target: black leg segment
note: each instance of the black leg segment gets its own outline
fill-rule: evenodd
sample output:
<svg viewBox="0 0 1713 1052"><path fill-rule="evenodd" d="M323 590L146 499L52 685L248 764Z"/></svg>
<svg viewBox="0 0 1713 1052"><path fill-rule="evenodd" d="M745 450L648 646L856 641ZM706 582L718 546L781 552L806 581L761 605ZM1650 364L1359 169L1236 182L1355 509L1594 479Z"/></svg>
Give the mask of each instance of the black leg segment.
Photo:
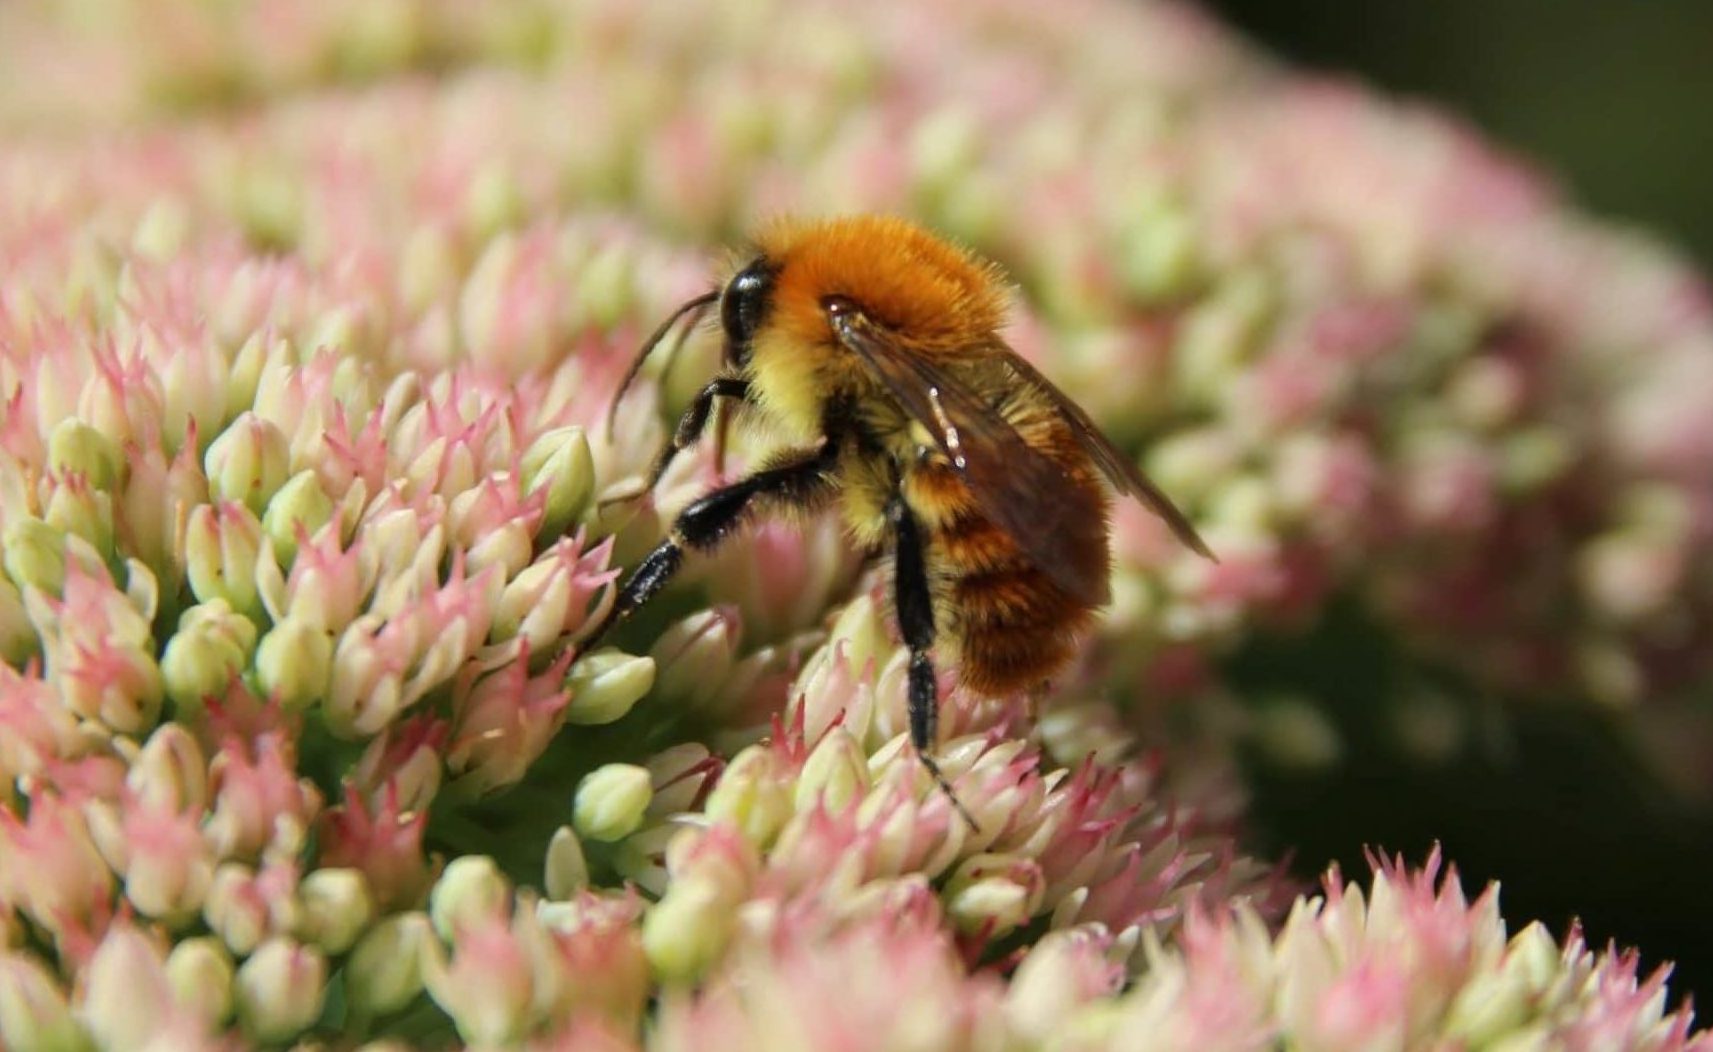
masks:
<svg viewBox="0 0 1713 1052"><path fill-rule="evenodd" d="M830 440L820 448L803 456L755 473L729 485L713 491L691 503L677 517L669 534L637 567L625 581L605 621L583 644L586 649L594 645L610 628L628 618L636 609L662 590L680 568L685 550L710 551L741 525L752 501L759 497L795 504L818 499L832 483L828 473L836 462L838 449Z"/></svg>
<svg viewBox="0 0 1713 1052"><path fill-rule="evenodd" d="M672 439L660 452L651 467L645 482L645 492L653 489L679 452L695 443L704 431L716 399L725 398L743 400L748 397L749 381L739 377L719 377L706 384L680 417Z"/></svg>
<svg viewBox="0 0 1713 1052"><path fill-rule="evenodd" d="M937 743L938 710L937 681L929 651L935 639L934 611L926 567L924 541L919 523L900 496L895 495L887 510L894 533L894 603L901 634L910 651L907 684L907 709L912 743L924 767L973 831L980 827L959 800L931 754Z"/></svg>

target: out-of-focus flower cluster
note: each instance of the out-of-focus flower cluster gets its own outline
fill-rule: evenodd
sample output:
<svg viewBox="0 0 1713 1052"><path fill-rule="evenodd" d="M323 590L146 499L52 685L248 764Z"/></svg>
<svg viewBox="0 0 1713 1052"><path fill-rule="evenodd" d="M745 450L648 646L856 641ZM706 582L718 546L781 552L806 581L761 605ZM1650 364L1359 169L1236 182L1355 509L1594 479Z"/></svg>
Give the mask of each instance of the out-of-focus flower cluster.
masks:
<svg viewBox="0 0 1713 1052"><path fill-rule="evenodd" d="M327 1038L604 1049L654 1047L1203 1047L1366 1047L1444 1041L1685 1048L1688 1014L1663 1015L1662 981L1529 928L1506 944L1491 895L1468 907L1451 885L1388 868L1366 901L1336 884L1270 935L1282 889L1229 835L1239 808L1222 750L1156 735L1150 705L1228 712L1215 658L1256 631L1308 623L1340 592L1358 595L1396 636L1505 691L1574 689L1666 720L1674 692L1707 679L1713 321L1698 285L1657 251L1567 218L1531 179L1438 119L1280 76L1185 9L1130 3L633 4L619 0L276 2L20 0L0 11L0 744L0 1042L11 1048L210 1048ZM578 645L612 600L615 578L715 474L707 458L683 457L651 500L622 502L666 434L648 400L628 401L609 440L603 410L642 332L713 278L711 249L777 210L905 210L1007 262L1024 290L1013 342L1074 392L1197 517L1222 562L1195 561L1135 508L1116 519L1117 602L1098 645L1036 723L1024 699L967 698L946 671L941 762L981 827L963 824L904 746L903 659L860 566L831 523L763 527L708 561L607 650ZM680 406L713 348L701 339L656 392Z"/></svg>

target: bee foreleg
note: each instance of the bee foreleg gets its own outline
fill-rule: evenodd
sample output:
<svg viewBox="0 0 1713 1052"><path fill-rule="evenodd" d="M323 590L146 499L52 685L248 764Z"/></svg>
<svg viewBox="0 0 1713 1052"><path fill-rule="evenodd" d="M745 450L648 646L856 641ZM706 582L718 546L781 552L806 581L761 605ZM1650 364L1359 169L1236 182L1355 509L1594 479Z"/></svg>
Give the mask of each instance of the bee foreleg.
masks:
<svg viewBox="0 0 1713 1052"><path fill-rule="evenodd" d="M753 501L759 497L792 503L812 503L822 498L832 483L828 472L837 464L838 445L829 438L819 449L757 472L696 499L677 516L666 539L651 551L625 581L604 622L582 645L587 650L614 625L621 622L665 587L681 566L685 550L710 551L740 526Z"/></svg>
<svg viewBox="0 0 1713 1052"><path fill-rule="evenodd" d="M706 384L680 417L672 437L655 458L642 485L641 492L645 494L653 490L679 452L695 444L705 429L717 399L726 398L746 400L749 392L749 381L740 377L718 377ZM631 498L635 493L611 499L605 503L613 503Z"/></svg>
<svg viewBox="0 0 1713 1052"><path fill-rule="evenodd" d="M973 831L980 827L958 798L931 753L937 743L938 715L937 681L930 653L935 637L934 614L921 529L903 497L895 495L887 508L894 535L894 604L901 634L911 654L907 677L907 708L911 740L921 763Z"/></svg>

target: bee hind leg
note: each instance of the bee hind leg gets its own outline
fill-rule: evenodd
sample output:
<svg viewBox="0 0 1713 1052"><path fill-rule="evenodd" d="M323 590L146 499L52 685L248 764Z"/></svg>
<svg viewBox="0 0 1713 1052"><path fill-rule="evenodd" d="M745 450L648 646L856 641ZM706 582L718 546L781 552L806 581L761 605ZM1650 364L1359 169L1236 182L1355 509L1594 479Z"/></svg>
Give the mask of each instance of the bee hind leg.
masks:
<svg viewBox="0 0 1713 1052"><path fill-rule="evenodd" d="M911 740L921 763L973 832L979 832L979 825L957 796L932 754L937 740L938 720L938 696L935 672L929 652L936 636L932 598L926 571L924 545L920 527L903 499L895 495L888 508L895 539L894 566L895 606L900 629L911 656L907 678L907 705Z"/></svg>

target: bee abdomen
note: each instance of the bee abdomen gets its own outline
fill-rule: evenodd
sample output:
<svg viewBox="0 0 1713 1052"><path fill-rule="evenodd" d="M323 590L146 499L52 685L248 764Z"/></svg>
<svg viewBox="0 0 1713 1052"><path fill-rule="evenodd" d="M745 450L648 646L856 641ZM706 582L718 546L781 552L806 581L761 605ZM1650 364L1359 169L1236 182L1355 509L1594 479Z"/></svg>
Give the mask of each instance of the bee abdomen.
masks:
<svg viewBox="0 0 1713 1052"><path fill-rule="evenodd" d="M994 569L950 568L945 607L951 614L946 629L961 653L961 679L970 689L996 695L1032 688L1059 671L1073 656L1077 637L1086 629L1093 614L1087 605L1066 594L1045 573L1014 554Z"/></svg>

